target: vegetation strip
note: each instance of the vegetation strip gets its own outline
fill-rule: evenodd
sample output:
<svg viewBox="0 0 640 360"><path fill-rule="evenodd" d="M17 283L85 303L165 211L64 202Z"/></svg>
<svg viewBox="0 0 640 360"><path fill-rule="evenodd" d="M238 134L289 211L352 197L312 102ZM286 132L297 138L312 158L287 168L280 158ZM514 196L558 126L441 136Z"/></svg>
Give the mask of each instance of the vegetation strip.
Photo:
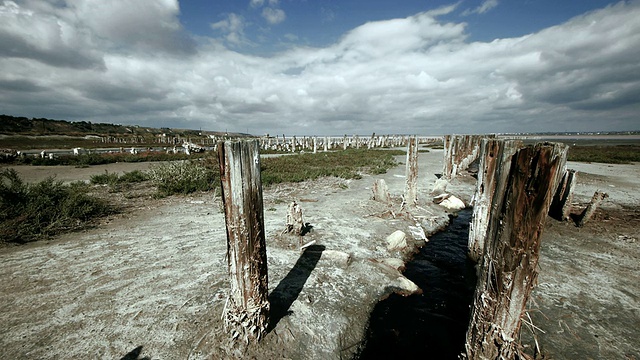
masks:
<svg viewBox="0 0 640 360"><path fill-rule="evenodd" d="M66 185L50 177L36 184L25 184L14 169L5 169L0 172L0 238L2 242L15 243L24 243L63 232L84 228L90 220L113 213L115 209L105 201L89 195L89 185L81 182L77 182Z"/></svg>
<svg viewBox="0 0 640 360"><path fill-rule="evenodd" d="M122 192L128 188L127 184L147 182L151 186L156 188L156 197L163 197L177 194L186 194L202 191L210 191L220 186L219 166L217 158L208 153L206 157L189 160L167 161L154 164L147 172L137 170L121 174L108 172L91 176L90 184L77 182L66 185L52 178L48 178L38 183L26 184L13 169L4 169L0 174L0 242L15 243L25 243L64 232L84 228L92 220L115 212L115 206L102 199L90 194L91 185L109 185L109 192ZM394 155L403 155L405 151L385 150L347 149L349 150L313 154L309 153L262 159L262 178L265 186L288 182L298 182L315 179L325 176L333 176L348 179L359 179L363 173L374 174L381 174L397 164L394 159Z"/></svg>

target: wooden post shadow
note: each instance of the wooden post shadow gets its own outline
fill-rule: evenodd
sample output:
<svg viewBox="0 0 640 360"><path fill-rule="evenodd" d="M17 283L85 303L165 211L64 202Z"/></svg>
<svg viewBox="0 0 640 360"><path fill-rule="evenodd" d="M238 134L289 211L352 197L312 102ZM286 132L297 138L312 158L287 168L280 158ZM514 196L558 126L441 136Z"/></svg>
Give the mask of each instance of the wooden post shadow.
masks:
<svg viewBox="0 0 640 360"><path fill-rule="evenodd" d="M299 295L304 285L320 259L326 246L318 245L313 245L306 248L290 271L279 283L269 296L270 307L270 318L267 332L273 330L281 319L291 313L290 307Z"/></svg>

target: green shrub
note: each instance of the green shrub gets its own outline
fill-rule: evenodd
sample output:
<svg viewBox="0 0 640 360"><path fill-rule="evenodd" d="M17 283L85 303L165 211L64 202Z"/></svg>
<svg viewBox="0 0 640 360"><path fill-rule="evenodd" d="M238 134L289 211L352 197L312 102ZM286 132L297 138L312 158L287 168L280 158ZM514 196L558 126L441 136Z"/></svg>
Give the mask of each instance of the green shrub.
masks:
<svg viewBox="0 0 640 360"><path fill-rule="evenodd" d="M107 185L115 185L119 180L119 175L116 173L109 173L106 169L104 174L99 174L93 175L90 177L90 181L92 184Z"/></svg>
<svg viewBox="0 0 640 360"><path fill-rule="evenodd" d="M91 219L108 214L113 212L113 208L102 200L89 196L87 184L79 183L74 183L67 185L50 177L38 183L32 184L25 184L14 169L6 169L0 172L0 239L5 242L23 243L35 240L43 236L48 236L75 229L84 227Z"/></svg>
<svg viewBox="0 0 640 360"><path fill-rule="evenodd" d="M206 191L211 190L219 184L219 175L217 169L212 166L206 166L205 162L188 160L166 163L162 163L151 167L149 171L149 177L158 190L157 195L162 197L177 194L187 194L199 191Z"/></svg>
<svg viewBox="0 0 640 360"><path fill-rule="evenodd" d="M119 177L118 182L123 183L138 183L143 182L149 180L149 175L139 170L135 170L130 172L125 172L124 174Z"/></svg>

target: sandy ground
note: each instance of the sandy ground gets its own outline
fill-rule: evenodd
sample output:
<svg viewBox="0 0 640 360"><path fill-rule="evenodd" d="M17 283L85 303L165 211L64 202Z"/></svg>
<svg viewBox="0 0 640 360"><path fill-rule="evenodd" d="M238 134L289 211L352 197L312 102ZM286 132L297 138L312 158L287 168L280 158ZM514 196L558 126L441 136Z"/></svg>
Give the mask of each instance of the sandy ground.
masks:
<svg viewBox="0 0 640 360"><path fill-rule="evenodd" d="M268 188L264 191L270 290L275 317L273 330L259 344L248 348L229 341L220 320L227 289L224 218L218 200L210 194L168 198L140 204L135 211L113 217L94 229L24 246L0 248L0 359L74 359L78 358L183 359L219 358L294 359L330 359L351 358L361 345L370 311L384 294L406 287L398 270L384 263L390 258L407 259L412 250L388 251L384 239L396 229L407 232L411 245L420 245L419 228L430 235L449 220L444 210L431 202L428 193L442 167L442 150L419 154L421 207L410 214L399 211L399 198L404 186L404 166L399 166L381 177L385 179L394 198L393 216L387 207L370 199L370 187L376 177L369 176L350 181L330 178L312 182ZM539 282L528 311L536 327L536 339L546 357L557 359L640 359L636 346L639 333L638 281L640 252L638 248L640 165L568 164L579 172L575 200L578 210L598 188L610 194L593 221L583 228L549 219L543 237ZM312 229L301 241L316 241L317 246L302 254L297 247L299 239L281 234L289 201L298 200ZM113 164L85 169L57 168L59 181L87 180L92 173L130 171L147 164ZM473 190L473 177L463 176L453 181L447 189L468 202ZM19 167L19 172L28 180L44 175L35 167ZM534 340L524 327L523 341L532 349Z"/></svg>

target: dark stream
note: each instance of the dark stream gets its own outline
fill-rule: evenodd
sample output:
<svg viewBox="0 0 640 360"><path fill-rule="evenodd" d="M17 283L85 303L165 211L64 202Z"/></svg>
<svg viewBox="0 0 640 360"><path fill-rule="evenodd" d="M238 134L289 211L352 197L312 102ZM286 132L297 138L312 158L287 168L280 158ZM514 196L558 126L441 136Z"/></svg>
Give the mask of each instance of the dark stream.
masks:
<svg viewBox="0 0 640 360"><path fill-rule="evenodd" d="M423 294L406 297L394 294L377 304L371 315L366 346L357 358L361 360L369 359L392 358L456 359L464 350L465 335L470 315L470 308L476 281L476 276L472 263L466 258L469 226L472 210L465 210L460 212L458 217L453 219L447 230L431 237L429 241L406 267L404 275L415 283L423 290Z"/></svg>

